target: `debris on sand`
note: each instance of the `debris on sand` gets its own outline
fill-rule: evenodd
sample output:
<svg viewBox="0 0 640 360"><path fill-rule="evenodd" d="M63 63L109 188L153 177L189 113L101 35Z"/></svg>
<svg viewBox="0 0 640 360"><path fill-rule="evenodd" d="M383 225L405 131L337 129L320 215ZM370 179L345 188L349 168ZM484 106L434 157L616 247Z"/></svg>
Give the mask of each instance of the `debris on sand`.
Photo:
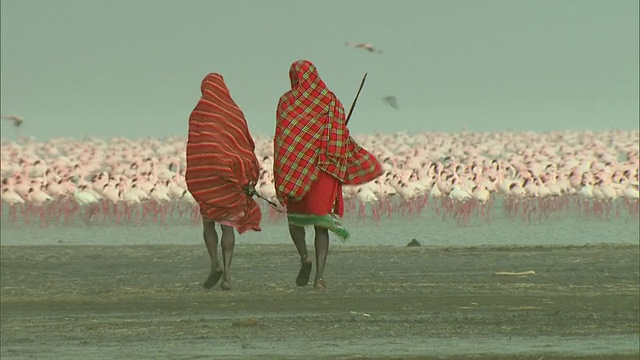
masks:
<svg viewBox="0 0 640 360"><path fill-rule="evenodd" d="M232 326L239 327L254 327L259 325L260 323L258 319L256 318L249 318L245 319L242 319L232 322Z"/></svg>
<svg viewBox="0 0 640 360"><path fill-rule="evenodd" d="M536 275L535 271L531 270L527 271L521 272L495 272L494 275L497 276L521 276Z"/></svg>
<svg viewBox="0 0 640 360"><path fill-rule="evenodd" d="M410 247L417 247L422 245L414 238L415 239L413 239L405 246Z"/></svg>
<svg viewBox="0 0 640 360"><path fill-rule="evenodd" d="M367 317L371 317L371 315L367 313L352 311L350 311L350 314L354 315L358 315Z"/></svg>

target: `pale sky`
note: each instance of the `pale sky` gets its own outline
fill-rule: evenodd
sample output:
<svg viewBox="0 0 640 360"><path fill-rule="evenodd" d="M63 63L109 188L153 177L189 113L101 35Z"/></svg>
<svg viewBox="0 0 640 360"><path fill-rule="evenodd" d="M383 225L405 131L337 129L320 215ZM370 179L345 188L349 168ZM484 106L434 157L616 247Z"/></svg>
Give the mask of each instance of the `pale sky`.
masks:
<svg viewBox="0 0 640 360"><path fill-rule="evenodd" d="M209 71L223 74L233 97L244 112L253 135L272 135L275 124L275 109L280 95L289 90L288 68L293 61L305 58L315 63L321 76L348 109L364 73L369 73L349 126L353 134L404 131L457 131L466 125L472 131L521 131L639 129L639 0L325 0L321 1L265 0L0 0L0 112L21 115L26 119L20 133L44 140L53 137L113 136L142 137L186 136L188 116L199 98L201 80ZM345 46L345 41L368 42L384 51L381 55ZM400 109L396 110L382 103L381 96L396 95ZM2 121L2 138L14 138L10 122Z"/></svg>

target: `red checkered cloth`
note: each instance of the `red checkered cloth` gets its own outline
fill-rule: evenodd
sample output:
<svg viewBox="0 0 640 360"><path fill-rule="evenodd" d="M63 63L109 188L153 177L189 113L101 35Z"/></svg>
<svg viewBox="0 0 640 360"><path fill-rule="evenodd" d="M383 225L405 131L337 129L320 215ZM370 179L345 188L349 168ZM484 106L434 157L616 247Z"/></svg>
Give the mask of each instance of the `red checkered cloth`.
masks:
<svg viewBox="0 0 640 360"><path fill-rule="evenodd" d="M320 78L316 68L310 61L302 60L292 63L290 70L291 89L280 98L276 114L277 120L274 142L274 176L277 195L280 202L285 206L289 198L299 201L309 190L319 171L323 171L338 179L342 184L353 185L365 183L373 180L382 174L381 165L373 155L359 146L350 136L346 124L344 108L341 103Z"/></svg>
<svg viewBox="0 0 640 360"><path fill-rule="evenodd" d="M201 87L202 96L189 118L189 131L186 152L187 164L185 177L188 189L200 206L200 211L204 219L213 220L225 225L233 226L240 234L249 230L260 231L261 212L259 206L250 194L259 177L259 164L254 152L255 146L242 111L232 99L221 74L210 73L203 79Z"/></svg>

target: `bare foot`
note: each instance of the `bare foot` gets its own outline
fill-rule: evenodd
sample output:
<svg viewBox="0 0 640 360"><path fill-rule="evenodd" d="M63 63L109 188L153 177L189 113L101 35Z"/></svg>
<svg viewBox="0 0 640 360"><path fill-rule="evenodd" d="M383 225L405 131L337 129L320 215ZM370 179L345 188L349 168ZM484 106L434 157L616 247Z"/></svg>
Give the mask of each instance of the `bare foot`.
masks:
<svg viewBox="0 0 640 360"><path fill-rule="evenodd" d="M224 290L231 290L231 287L230 282L228 282L224 280L223 280L221 284L221 289Z"/></svg>
<svg viewBox="0 0 640 360"><path fill-rule="evenodd" d="M301 267L299 271L298 275L296 279L296 284L301 287L307 285L309 281L312 267L312 261L307 258L309 257L304 257L301 261Z"/></svg>
<svg viewBox="0 0 640 360"><path fill-rule="evenodd" d="M314 281L314 289L327 289L328 287L325 280L323 279L319 279Z"/></svg>
<svg viewBox="0 0 640 360"><path fill-rule="evenodd" d="M221 269L217 269L215 270L211 270L208 277L205 281L202 286L206 289L210 289L214 287L218 282L222 276L223 274L223 270Z"/></svg>

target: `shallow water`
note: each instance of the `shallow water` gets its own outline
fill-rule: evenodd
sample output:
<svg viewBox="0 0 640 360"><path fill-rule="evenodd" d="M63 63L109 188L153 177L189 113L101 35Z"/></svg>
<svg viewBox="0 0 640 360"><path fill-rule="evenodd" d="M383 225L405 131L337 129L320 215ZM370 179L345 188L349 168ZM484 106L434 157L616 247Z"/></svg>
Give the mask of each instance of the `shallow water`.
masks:
<svg viewBox="0 0 640 360"><path fill-rule="evenodd" d="M423 245L446 246L521 245L573 245L596 244L639 244L640 230L637 216L623 212L619 216L597 217L580 214L571 209L551 214L547 219L527 221L519 217L507 217L497 203L489 220L474 215L468 224L461 225L450 217L445 219L432 208L425 209L421 214L408 217L394 213L390 219L385 215L377 222L370 217L363 220L352 214L346 215L343 222L352 235L346 245L372 245L403 246L415 238ZM36 218L30 225L14 225L5 217L1 227L1 245L51 245L56 244L103 245L180 244L190 245L202 243L201 227L199 223L192 223L186 218L169 220L164 224L147 220L141 224L117 224L113 222L96 222L89 224L78 221L69 225L56 225L40 226ZM291 243L284 219L270 220L268 212L264 211L261 232L249 232L237 237L237 241L244 244L272 244ZM311 239L313 231L308 229L306 238ZM335 236L333 244L343 244Z"/></svg>

